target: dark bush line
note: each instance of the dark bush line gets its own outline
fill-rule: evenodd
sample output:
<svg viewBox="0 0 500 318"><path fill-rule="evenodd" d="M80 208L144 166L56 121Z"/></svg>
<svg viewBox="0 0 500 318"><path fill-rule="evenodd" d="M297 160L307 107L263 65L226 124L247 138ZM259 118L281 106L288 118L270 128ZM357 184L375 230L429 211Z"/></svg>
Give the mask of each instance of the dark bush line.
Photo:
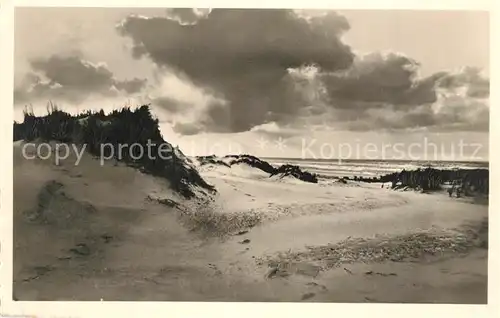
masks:
<svg viewBox="0 0 500 318"><path fill-rule="evenodd" d="M214 187L210 185L198 174L197 170L189 166L185 160L181 151L177 148L170 147L172 151L170 158L162 158L157 155L159 146L166 143L161 135L158 124L158 119L154 119L147 104L132 111L128 106L105 115L103 110L96 112L89 111L76 115L71 115L51 105L46 116L35 116L32 111L24 111L24 121L20 123L14 122L14 141L19 140L32 141L38 139L48 141L56 141L65 143L86 144L86 150L95 155L100 155L101 144L113 144L115 157L118 161L118 145L141 144L144 148L148 147L148 139L153 144L150 148L155 158L150 158L146 154L135 160L140 154L140 149L135 148L135 153L130 154L128 150L122 153L121 161L133 166L148 174L165 178L170 181L171 187L185 197L190 198L194 196L191 185L199 186L210 191L215 191ZM108 156L111 149L105 148L108 152L102 155Z"/></svg>
<svg viewBox="0 0 500 318"><path fill-rule="evenodd" d="M377 177L370 178L358 177L354 177L352 180L364 182L374 182L391 183L391 188L397 189L406 187L424 191L440 190L444 184L453 185L458 191L467 195L471 194L475 192L483 194L488 194L489 190L489 169L436 169L428 167L424 169L420 168L415 170L406 170Z"/></svg>
<svg viewBox="0 0 500 318"><path fill-rule="evenodd" d="M225 167L230 167L230 165L223 161L218 159L217 158L215 155L210 155L212 156L198 156L196 157L200 163L201 166L209 164L220 165L227 166Z"/></svg>
<svg viewBox="0 0 500 318"><path fill-rule="evenodd" d="M229 158L233 158L230 163L231 165L244 163L256 168L257 168L267 173L271 174L275 172L276 168L267 162L256 157L251 155L245 154L241 155L228 155L224 157Z"/></svg>
<svg viewBox="0 0 500 318"><path fill-rule="evenodd" d="M299 166L287 164L284 164L275 170L275 172L271 174L271 176L276 175L286 176L290 175L296 178L306 182L314 183L318 183L318 180L316 174L313 174L306 171L302 171Z"/></svg>
<svg viewBox="0 0 500 318"><path fill-rule="evenodd" d="M240 155L227 155L223 158L232 158L228 163L218 159L215 155L205 156L198 156L197 158L201 165L212 164L221 165L229 167L233 165L245 163L250 166L261 170L269 174L271 176L279 176L282 178L286 176L292 176L298 179L306 182L317 183L318 181L317 176L306 171L302 171L299 166L285 164L277 168L273 166L266 161L248 154L244 154Z"/></svg>

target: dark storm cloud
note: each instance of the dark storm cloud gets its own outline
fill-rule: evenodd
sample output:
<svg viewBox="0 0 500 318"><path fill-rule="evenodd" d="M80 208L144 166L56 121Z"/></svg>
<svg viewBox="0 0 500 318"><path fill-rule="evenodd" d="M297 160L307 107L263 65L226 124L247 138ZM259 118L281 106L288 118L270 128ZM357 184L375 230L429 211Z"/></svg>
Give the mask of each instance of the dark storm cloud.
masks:
<svg viewBox="0 0 500 318"><path fill-rule="evenodd" d="M23 80L21 85L15 89L14 97L17 102L35 99L59 99L71 101L80 101L86 98L90 94L100 94L106 96L113 96L120 90L129 93L134 93L139 91L146 85L146 80L137 79L121 81L114 78L113 74L105 65L92 63L84 60L76 56L65 56L53 55L48 58L39 58L30 61L32 72L28 73Z"/></svg>
<svg viewBox="0 0 500 318"><path fill-rule="evenodd" d="M204 131L205 127L202 124L198 123L177 123L173 126L173 130L178 133L184 135L195 135L200 133Z"/></svg>
<svg viewBox="0 0 500 318"><path fill-rule="evenodd" d="M313 126L330 126L358 130L402 129L424 127L439 130L468 130L487 131L489 123L489 81L477 68L467 67L457 72L440 72L423 78L419 76L419 63L410 57L397 53L377 53L355 56L349 47L342 42L342 36L351 27L346 19L334 12L313 16L299 15L290 10L221 9L217 10L176 8L152 12L156 17L131 16L122 21L118 28L122 35L132 40L132 55L137 58L148 57L140 63L151 61L158 67L151 79L118 80L106 65L90 63L82 58L84 54L71 48L55 55L31 60L31 70L14 90L15 104L49 100L75 102L114 96L146 99L174 125L173 130L182 134L194 134L202 132L237 132L250 130L257 133L278 135L303 133L309 123Z"/></svg>
<svg viewBox="0 0 500 318"><path fill-rule="evenodd" d="M169 97L159 97L157 98L156 98L152 101L154 105L170 113L181 113L186 110L186 108L190 106L188 104L184 104L176 100Z"/></svg>
<svg viewBox="0 0 500 318"><path fill-rule="evenodd" d="M145 79L141 79L135 78L131 80L119 81L114 80L114 85L118 90L122 90L128 93L136 93L142 90L145 86L147 82L147 80Z"/></svg>
<svg viewBox="0 0 500 318"><path fill-rule="evenodd" d="M104 65L96 65L83 61L77 57L62 57L54 55L46 59L36 59L31 61L31 66L34 71L42 73L52 82L57 83L69 89L75 89L85 91L99 91L108 88L113 84L112 74Z"/></svg>
<svg viewBox="0 0 500 318"><path fill-rule="evenodd" d="M176 132L192 134L204 131L244 131L274 122L283 127L298 118L313 116L328 118L333 123L342 123L350 129L401 129L417 127L467 127L481 131L488 121L489 107L481 102L473 101L489 96L489 80L482 77L477 69L467 68L458 73L439 72L423 78L419 76L419 63L412 58L396 53L376 53L355 57L350 48L341 41L341 35L350 29L348 21L333 11L321 16L302 18L288 10L214 10L207 15L201 15L190 9L175 9L168 12L168 17L147 18L132 16L121 22L119 29L122 35L130 37L134 41L133 54L137 57L147 56L160 67L166 67L188 76L194 84L222 95L229 102L226 108L209 108L198 122L176 126ZM292 76L289 71L312 65L317 71L315 76ZM464 88L466 96L456 99L450 98L446 92Z"/></svg>
<svg viewBox="0 0 500 318"><path fill-rule="evenodd" d="M330 123L343 129L359 131L376 130L400 130L420 128L424 128L436 131L449 131L453 130L468 131L488 131L489 127L489 106L481 101L475 100L463 96L461 97L440 98L436 104L413 105L412 107L404 108L400 105L382 104L371 104L363 108L354 109L334 109Z"/></svg>
<svg viewBox="0 0 500 318"><path fill-rule="evenodd" d="M374 106L378 106L377 102L386 103L393 105L419 105L427 103L434 103L437 99L435 89L436 81L445 74L436 74L420 80L416 80L419 64L414 60L403 55L391 53L387 55L377 53L373 53L362 58L354 63L352 67L344 72L337 72L321 75L323 81L327 89L330 98L337 102L336 107L350 107L357 104L352 102L374 102ZM361 105L366 106L366 104L358 103Z"/></svg>
<svg viewBox="0 0 500 318"><path fill-rule="evenodd" d="M467 95L471 97L478 98L489 98L490 83L488 79L482 76L480 70L476 68L470 67L465 67L462 71L457 74L446 74L439 82L439 87L451 89L467 86Z"/></svg>
<svg viewBox="0 0 500 318"><path fill-rule="evenodd" d="M456 129L484 131L488 129L489 117L489 108L485 100L489 95L489 80L481 75L479 70L472 68L465 68L457 73L440 72L424 78L418 77L419 63L403 55L393 53L387 54L373 53L356 59L350 68L341 72L322 73L318 75L324 84L327 94L326 104L330 105L334 123L345 122L348 129L359 130L397 129L429 127L427 128L449 130Z"/></svg>
<svg viewBox="0 0 500 318"><path fill-rule="evenodd" d="M137 57L146 56L160 66L167 66L187 75L196 85L209 88L224 96L230 106L224 111L213 111L209 113L214 122L227 125L232 132L245 131L254 126L267 122L270 115L295 113L303 104L295 97L288 78L288 69L313 64L328 72L349 68L353 59L353 54L348 46L341 42L340 36L350 28L346 18L332 12L324 16L307 20L301 18L289 10L221 9L212 11L209 15L193 24L181 24L173 18L147 18L132 16L123 21L119 27L120 32L134 41L133 55ZM183 11L184 19L193 17Z"/></svg>

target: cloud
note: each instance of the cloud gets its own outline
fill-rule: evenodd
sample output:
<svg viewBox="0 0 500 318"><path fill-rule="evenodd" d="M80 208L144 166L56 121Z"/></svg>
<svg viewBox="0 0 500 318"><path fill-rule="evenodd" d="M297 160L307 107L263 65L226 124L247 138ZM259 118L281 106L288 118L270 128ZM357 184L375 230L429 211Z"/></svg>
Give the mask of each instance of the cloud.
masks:
<svg viewBox="0 0 500 318"><path fill-rule="evenodd" d="M302 106L291 86L288 70L310 64L314 64L326 71L333 71L349 67L353 59L353 54L348 46L341 42L341 35L350 28L345 18L333 12L313 19L303 19L290 10L224 9L214 9L205 17L192 24L179 23L178 19L156 17L148 18L133 16L127 18L118 27L122 35L130 37L134 43L133 54L137 57L147 56L160 67L168 67L179 73L184 74L197 86L211 90L220 95L229 103L226 112L217 111L209 113L213 121L227 127L232 132L246 131L254 126L270 121L272 116L293 114ZM194 16L183 11L181 15L188 20Z"/></svg>
<svg viewBox="0 0 500 318"><path fill-rule="evenodd" d="M195 86L189 79L175 74L167 69L158 70L152 84L145 92L149 101L156 110L164 112L166 117L174 124L173 128L174 132L184 134L193 134L204 131L223 132L228 132L227 125L223 124L229 119L223 117L227 114L227 106L226 101L213 94L208 90ZM212 118L218 118L217 122Z"/></svg>
<svg viewBox="0 0 500 318"><path fill-rule="evenodd" d="M482 74L480 69L472 67L465 67L457 73L451 73L447 74L440 79L438 87L453 90L464 88L466 89L466 93L468 97L477 98L489 98L490 84L489 79Z"/></svg>
<svg viewBox="0 0 500 318"><path fill-rule="evenodd" d="M436 130L464 130L487 131L489 120L489 80L483 76L479 70L474 68L464 68L456 72L439 72L423 78L419 76L419 62L398 53L372 53L356 57L350 69L334 72L325 72L316 74L322 81L321 89L327 90L317 103L323 105L321 118L342 129L359 130L399 130L421 128Z"/></svg>
<svg viewBox="0 0 500 318"><path fill-rule="evenodd" d="M40 108L36 104L44 104L50 100L56 102L58 106L68 111L75 111L83 107L90 108L94 105L113 108L125 105L135 106L141 104L150 103L160 122L172 125L173 132L184 134L193 134L207 130L218 132L227 132L226 125L220 125L222 117L226 114L226 102L206 90L196 86L186 78L177 75L165 68L156 70L155 75L147 80L136 78L129 80L117 80L105 64L96 64L77 56L60 56L54 55L47 58L41 58L31 61L32 71L27 73L14 91L15 104L35 103L35 108ZM218 117L219 121L215 122L212 118ZM104 103L112 105L102 105Z"/></svg>
<svg viewBox="0 0 500 318"><path fill-rule="evenodd" d="M284 126L280 126L277 122L272 121L267 123L255 126L249 131L273 138L279 138L277 137L285 138L299 135L304 132L298 129Z"/></svg>
<svg viewBox="0 0 500 318"><path fill-rule="evenodd" d="M30 60L31 71L27 73L14 90L15 104L51 100L79 106L102 100L114 102L117 107L128 99L152 104L160 122L170 125L173 134L193 135L205 132L225 133L246 132L271 136L296 136L310 131L327 130L371 131L424 129L440 131L487 131L489 124L489 80L478 68L468 67L452 72L440 72L424 77L420 76L420 62L401 53L391 52L375 52L356 56L342 40L342 36L351 27L344 17L332 11L315 12L286 10L228 9L176 9L161 10L163 16L153 13L154 17L130 16L117 25L123 40L132 43L131 52L141 64L153 65L149 79L134 78L126 80L118 79L106 64L93 63L87 60L88 54L73 51Z"/></svg>
<svg viewBox="0 0 500 318"><path fill-rule="evenodd" d="M15 102L23 102L33 100L42 100L52 99L76 102L83 101L90 95L115 96L121 91L125 93L136 93L140 91L146 86L146 79L117 80L105 64L101 63L97 64L85 60L77 56L65 56L53 55L47 58L39 58L31 60L30 64L32 71L25 75L22 82L15 90Z"/></svg>
<svg viewBox="0 0 500 318"><path fill-rule="evenodd" d="M202 9L180 8L171 8L166 10L167 12L167 18L175 21L183 25L192 25L197 23L201 19L207 17L211 10L212 9Z"/></svg>
<svg viewBox="0 0 500 318"><path fill-rule="evenodd" d="M169 17L142 18L133 16L122 21L118 31L133 40L135 57L146 56L160 67L166 67L190 79L193 85L213 93L227 102L224 107L215 108L205 107L199 120L192 120L188 130L181 124L178 131L225 131L230 132L251 131L270 134L285 133L288 126L305 128L312 123L312 127L335 127L339 129L365 130L426 128L433 129L461 129L484 130L489 120L489 107L486 99L489 95L489 81L475 68L466 68L456 73L440 72L420 78L418 61L397 52L377 52L356 56L340 38L350 27L346 19L334 12L326 11L313 13L285 10L216 10L200 15L189 9L170 10Z"/></svg>
<svg viewBox="0 0 500 318"><path fill-rule="evenodd" d="M118 90L122 90L128 93L136 93L140 91L144 88L147 83L147 81L148 80L144 79L135 78L131 80L119 81L115 81L114 85Z"/></svg>
<svg viewBox="0 0 500 318"><path fill-rule="evenodd" d="M401 54L393 53L380 53L376 52L357 57L350 68L342 72L325 73L321 75L330 96L336 107L353 107L352 102L358 101L362 102L389 103L395 105L418 105L435 102L437 98L433 86L442 74L436 74L423 79L418 79L418 62ZM359 105L367 106L361 102ZM345 106L342 102L346 101Z"/></svg>
<svg viewBox="0 0 500 318"><path fill-rule="evenodd" d="M180 123L175 123L172 128L173 128L173 131L182 135L195 135L200 133L204 131L203 127L201 124L197 123L186 123L178 122Z"/></svg>

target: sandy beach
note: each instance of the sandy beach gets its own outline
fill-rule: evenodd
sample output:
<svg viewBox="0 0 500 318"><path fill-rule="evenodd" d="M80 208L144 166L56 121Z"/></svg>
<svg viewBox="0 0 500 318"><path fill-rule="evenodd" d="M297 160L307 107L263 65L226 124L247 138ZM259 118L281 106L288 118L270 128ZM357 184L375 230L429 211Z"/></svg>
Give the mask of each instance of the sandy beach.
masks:
<svg viewBox="0 0 500 318"><path fill-rule="evenodd" d="M205 180L217 188L217 195L200 194L196 199L186 200L170 189L165 180L146 175L121 163L106 162L104 167L87 153L77 167L71 157L57 165L46 160L26 160L21 157L21 141L14 144L14 297L18 300L102 300L226 301L385 302L436 303L466 303L483 304L487 302L487 230L488 204L473 198L452 198L445 192L426 194L382 188L378 183L342 182L322 178L316 185L291 178L271 178L260 170L244 165L229 167L207 165L197 168Z"/></svg>

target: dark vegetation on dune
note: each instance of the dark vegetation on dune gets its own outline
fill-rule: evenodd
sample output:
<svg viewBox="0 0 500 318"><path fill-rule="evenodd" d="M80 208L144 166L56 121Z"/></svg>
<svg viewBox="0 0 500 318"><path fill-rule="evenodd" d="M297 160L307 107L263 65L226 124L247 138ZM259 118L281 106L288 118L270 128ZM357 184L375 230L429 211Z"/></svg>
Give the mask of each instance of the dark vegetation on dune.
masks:
<svg viewBox="0 0 500 318"><path fill-rule="evenodd" d="M274 167L270 164L269 163L254 156L246 154L242 154L244 155L228 155L224 157L227 158L232 158L231 162L230 160L230 165L239 164L243 163L259 169L263 171L271 174L275 171L275 167Z"/></svg>
<svg viewBox="0 0 500 318"><path fill-rule="evenodd" d="M170 183L171 188L187 198L192 198L194 194L192 186L197 186L211 191L215 191L214 187L210 185L201 177L196 169L189 164L188 160L179 149L172 146L164 140L160 132L157 119L153 118L148 104L133 110L127 107L105 114L103 110L97 112L87 111L74 116L51 106L48 110L48 114L44 116L35 116L33 112L25 110L24 115L24 121L20 123L14 122L14 141L20 140L31 141L37 140L86 145L86 150L94 155L110 157L111 153L116 160L122 161L151 175L167 179ZM142 156L140 147L124 148L119 152L119 145L132 145L140 144L144 152ZM113 147L103 147L104 153L100 154L102 144L109 144ZM152 156L148 156L147 148L151 149ZM159 152L160 145L163 146Z"/></svg>
<svg viewBox="0 0 500 318"><path fill-rule="evenodd" d="M228 158L232 159L226 162L217 158L215 155L207 156L198 156L197 158L201 165L205 165L210 164L227 166L228 167L239 164L246 164L250 166L261 170L269 174L270 177L275 176L283 177L290 176L306 182L317 183L318 180L316 175L306 171L302 171L299 166L285 164L279 167L274 167L266 161L251 155L245 154L240 155L228 155L223 158Z"/></svg>
<svg viewBox="0 0 500 318"><path fill-rule="evenodd" d="M306 171L302 171L299 166L287 164L285 164L274 170L276 171L270 175L288 176L289 175L306 182L316 183L319 181L318 180L315 174L310 173Z"/></svg>
<svg viewBox="0 0 500 318"><path fill-rule="evenodd" d="M437 169L428 167L424 169L406 170L377 177L372 178L354 177L352 180L366 182L374 182L391 183L391 187L394 189L409 188L424 191L431 191L440 190L445 183L451 186L450 191L456 191L458 197L462 193L467 196L475 193L488 194L489 190L489 169Z"/></svg>
<svg viewBox="0 0 500 318"><path fill-rule="evenodd" d="M212 164L215 165L222 165L228 167L232 166L231 165L219 159L214 155L210 155L212 156L200 156L196 157L199 161L201 166L202 165Z"/></svg>

